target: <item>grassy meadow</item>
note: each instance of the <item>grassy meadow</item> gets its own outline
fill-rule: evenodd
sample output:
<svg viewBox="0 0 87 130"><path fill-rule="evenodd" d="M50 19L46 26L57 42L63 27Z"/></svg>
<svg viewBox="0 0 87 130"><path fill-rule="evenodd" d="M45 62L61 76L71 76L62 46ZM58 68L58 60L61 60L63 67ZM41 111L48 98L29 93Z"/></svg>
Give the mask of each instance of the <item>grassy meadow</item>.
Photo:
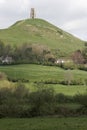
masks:
<svg viewBox="0 0 87 130"><path fill-rule="evenodd" d="M8 77L12 77L18 79L29 79L30 83L31 82L37 81L52 80L50 79L60 81L64 79L66 79L66 78L68 75L68 71L66 70L64 70L58 67L50 66L46 66L31 64L25 64L23 65L14 65L4 66L0 66L0 70L1 72L5 72L6 73ZM72 79L83 80L84 83L84 78L85 80L87 76L87 72L86 71L76 70L70 70L70 72L73 77L74 78Z"/></svg>
<svg viewBox="0 0 87 130"><path fill-rule="evenodd" d="M22 65L16 65L4 66L0 66L0 71L6 73L7 77L15 79L19 79L19 81L22 80L29 80L29 82L24 84L32 91L33 91L37 88L34 87L36 87L34 82L41 82L53 80L53 81L57 80L55 81L61 81L66 79L66 76L68 76L68 74L67 70L64 70L58 67L50 66L46 66L30 64L26 64ZM70 85L66 86L68 85L52 84L46 84L44 85L50 87L54 88L55 92L58 93L64 93L66 95L74 95L78 93L83 93L87 91L87 87L84 83L84 85ZM82 80L83 83L84 81L85 80L87 76L87 72L79 70L70 70L71 76L72 74L73 79L78 80ZM0 86L14 86L13 83L9 83L9 81L0 81ZM10 84L12 85L9 85Z"/></svg>
<svg viewBox="0 0 87 130"><path fill-rule="evenodd" d="M65 85L50 85L50 87L53 87L56 93L63 93L65 95L71 95L72 96L80 93L81 94L85 94L83 93L87 92L87 86L77 85L73 85L69 86Z"/></svg>
<svg viewBox="0 0 87 130"><path fill-rule="evenodd" d="M55 117L51 118L47 117L48 118L43 117L45 118L38 118L22 119L0 119L0 130L87 130L87 117L81 117L77 118L79 117L71 118L59 118Z"/></svg>

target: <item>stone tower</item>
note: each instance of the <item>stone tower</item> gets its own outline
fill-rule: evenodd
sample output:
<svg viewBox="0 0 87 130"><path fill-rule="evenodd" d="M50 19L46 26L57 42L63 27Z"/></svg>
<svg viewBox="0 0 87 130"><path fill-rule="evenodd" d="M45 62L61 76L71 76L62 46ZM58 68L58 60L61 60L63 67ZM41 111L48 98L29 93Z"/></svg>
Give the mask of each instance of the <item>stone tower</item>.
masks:
<svg viewBox="0 0 87 130"><path fill-rule="evenodd" d="M33 8L31 8L30 14L30 18L33 19L35 18L35 9Z"/></svg>

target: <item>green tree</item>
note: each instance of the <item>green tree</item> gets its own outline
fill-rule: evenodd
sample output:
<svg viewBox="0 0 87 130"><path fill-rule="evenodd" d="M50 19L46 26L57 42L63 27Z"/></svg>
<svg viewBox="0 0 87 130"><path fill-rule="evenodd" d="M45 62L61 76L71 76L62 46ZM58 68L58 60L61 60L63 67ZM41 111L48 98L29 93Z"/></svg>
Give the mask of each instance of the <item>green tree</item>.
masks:
<svg viewBox="0 0 87 130"><path fill-rule="evenodd" d="M54 94L54 90L50 88L45 88L41 87L40 89L40 85L37 91L31 93L29 97L29 101L32 107L32 111L31 109L32 113L33 116L40 115L44 115L47 114L45 115L52 113L53 113L54 109L53 110L55 101Z"/></svg>
<svg viewBox="0 0 87 130"><path fill-rule="evenodd" d="M5 46L3 42L1 40L0 42L0 56L3 56L4 52L4 48Z"/></svg>

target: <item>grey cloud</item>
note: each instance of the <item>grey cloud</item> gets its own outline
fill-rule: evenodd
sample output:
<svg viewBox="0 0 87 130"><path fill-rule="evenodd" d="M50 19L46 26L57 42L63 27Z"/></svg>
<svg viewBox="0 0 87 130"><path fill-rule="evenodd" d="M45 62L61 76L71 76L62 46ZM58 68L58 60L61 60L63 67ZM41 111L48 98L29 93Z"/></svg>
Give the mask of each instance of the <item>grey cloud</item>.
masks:
<svg viewBox="0 0 87 130"><path fill-rule="evenodd" d="M28 16L28 9L30 5L30 1L28 0L4 0L2 3L2 0L0 0L0 28L5 28L9 26L18 20L25 18L29 17Z"/></svg>

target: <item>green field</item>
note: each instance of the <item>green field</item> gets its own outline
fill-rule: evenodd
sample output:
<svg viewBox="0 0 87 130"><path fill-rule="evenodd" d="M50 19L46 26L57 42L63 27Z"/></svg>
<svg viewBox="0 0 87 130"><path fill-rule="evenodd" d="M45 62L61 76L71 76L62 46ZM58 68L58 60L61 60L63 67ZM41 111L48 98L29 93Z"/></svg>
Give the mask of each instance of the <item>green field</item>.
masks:
<svg viewBox="0 0 87 130"><path fill-rule="evenodd" d="M55 117L57 118L39 118L23 119L0 119L0 130L87 130L87 117L81 117L77 118L79 117L73 118L59 118Z"/></svg>
<svg viewBox="0 0 87 130"><path fill-rule="evenodd" d="M50 85L48 86L53 87L56 93L63 93L65 95L75 95L81 93L82 94L86 92L87 92L87 86L75 85L68 86L64 85Z"/></svg>
<svg viewBox="0 0 87 130"><path fill-rule="evenodd" d="M23 65L14 65L4 66L0 66L0 70L1 72L5 72L9 77L11 77L19 79L29 79L30 82L39 81L52 80L50 79L60 81L65 79L67 74L68 74L68 71L66 70L64 70L58 67L50 66L35 65L33 64L25 64ZM71 75L72 73L73 79L83 80L83 83L85 78L86 80L87 76L87 72L86 71L76 70L70 70Z"/></svg>
<svg viewBox="0 0 87 130"><path fill-rule="evenodd" d="M81 49L84 47L84 42L70 34L51 24L44 20L40 19L27 19L25 20L19 21L12 26L7 29L0 30L0 40L7 44L11 44L13 46L18 45L18 46L25 43L34 44L44 45L51 49L52 51L56 51L60 56L67 56L76 50Z"/></svg>
<svg viewBox="0 0 87 130"><path fill-rule="evenodd" d="M64 70L58 67L50 66L46 66L30 64L25 64L23 65L16 65L4 66L0 66L0 70L1 72L5 72L7 76L14 79L18 79L20 80L25 79L29 80L29 83L25 83L28 88L29 86L29 89L33 91L35 90L35 86L34 82L36 81L38 82L43 81L47 81L51 80L53 81L57 80L55 81L60 81L65 79L67 75L67 70ZM44 86L53 87L55 91L55 92L60 93L64 93L66 95L73 95L79 93L83 93L87 91L87 86L83 85L71 85L69 86L57 84L49 84ZM87 72L78 70L70 70L70 72L73 77L73 79L78 80L82 80L83 83L84 81L87 77ZM3 81L5 82L1 81L0 84L2 84L4 87L5 85L9 86L9 82ZM10 87L12 84L11 82L11 84Z"/></svg>

